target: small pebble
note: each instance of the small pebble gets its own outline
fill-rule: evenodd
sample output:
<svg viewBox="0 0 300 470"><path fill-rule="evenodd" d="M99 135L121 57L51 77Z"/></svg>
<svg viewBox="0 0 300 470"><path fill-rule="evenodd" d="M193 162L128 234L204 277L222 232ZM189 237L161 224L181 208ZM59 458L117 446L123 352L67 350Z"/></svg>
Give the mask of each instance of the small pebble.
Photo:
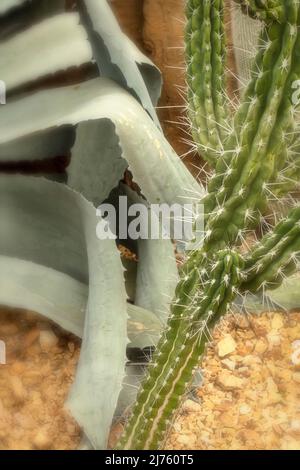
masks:
<svg viewBox="0 0 300 470"><path fill-rule="evenodd" d="M17 376L10 376L10 386L12 393L14 397L18 403L21 403L25 401L27 397L27 392L23 385L22 380Z"/></svg>
<svg viewBox="0 0 300 470"><path fill-rule="evenodd" d="M42 332L41 330L39 337L39 341L41 348L44 352L46 352L50 350L56 346L58 342L58 339L54 332L50 330L43 330Z"/></svg>
<svg viewBox="0 0 300 470"><path fill-rule="evenodd" d="M51 446L51 440L47 433L42 431L39 431L34 438L33 443L37 450L50 450Z"/></svg>

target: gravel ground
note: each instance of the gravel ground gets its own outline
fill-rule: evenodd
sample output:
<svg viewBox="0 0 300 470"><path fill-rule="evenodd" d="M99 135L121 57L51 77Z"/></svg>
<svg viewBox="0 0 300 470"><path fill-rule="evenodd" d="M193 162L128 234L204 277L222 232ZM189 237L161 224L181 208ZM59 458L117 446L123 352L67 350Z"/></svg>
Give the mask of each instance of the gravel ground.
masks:
<svg viewBox="0 0 300 470"><path fill-rule="evenodd" d="M80 429L64 408L64 403L70 386L73 380L80 349L79 342L74 338L35 314L27 313L16 313L0 310L0 339L6 343L6 365L0 365L0 450L21 450L42 449L65 450L77 448L80 439Z"/></svg>
<svg viewBox="0 0 300 470"><path fill-rule="evenodd" d="M169 435L165 448L178 450L209 449L300 449L300 313L283 314L279 313L269 313L254 317L230 316L222 323L222 329L216 329L202 365L203 373L203 386L196 390L195 400L186 399ZM0 310L0 339L6 343L7 350L6 365L0 365L0 449L77 449L81 435L80 429L65 409L63 405L74 377L80 350L80 342L37 315L30 313L13 313L6 310ZM110 444L113 444L121 429L119 424L112 432Z"/></svg>
<svg viewBox="0 0 300 470"><path fill-rule="evenodd" d="M206 450L217 449L248 450L263 449L300 450L300 313L283 314L279 313L270 313L254 317L231 316L224 322L223 327L215 330L212 343L203 362L203 385L197 392L197 401L186 400L169 436L167 444L167 449L201 449Z"/></svg>

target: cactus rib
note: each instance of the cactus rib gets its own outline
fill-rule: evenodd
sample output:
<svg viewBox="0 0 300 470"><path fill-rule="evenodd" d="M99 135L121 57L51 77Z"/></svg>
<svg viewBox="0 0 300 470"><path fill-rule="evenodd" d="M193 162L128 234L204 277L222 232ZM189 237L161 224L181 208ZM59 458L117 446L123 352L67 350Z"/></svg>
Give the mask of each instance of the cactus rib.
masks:
<svg viewBox="0 0 300 470"><path fill-rule="evenodd" d="M224 27L224 0L192 0L187 3L187 14L188 22L186 30L186 40L187 72L189 91L190 113L193 129L193 137L199 148L199 152L211 165L215 167L216 158L222 151L222 143L228 132L225 118L229 119L226 101L225 65L226 55L226 49Z"/></svg>

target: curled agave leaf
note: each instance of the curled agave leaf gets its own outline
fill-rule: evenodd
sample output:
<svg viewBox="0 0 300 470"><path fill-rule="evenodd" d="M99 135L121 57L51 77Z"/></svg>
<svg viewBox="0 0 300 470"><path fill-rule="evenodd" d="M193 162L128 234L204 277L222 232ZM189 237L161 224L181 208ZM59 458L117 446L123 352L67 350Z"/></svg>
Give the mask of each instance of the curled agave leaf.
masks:
<svg viewBox="0 0 300 470"><path fill-rule="evenodd" d="M143 239L142 238L137 241L137 248L139 261L137 265L137 271L135 295L135 304L144 308L156 314L162 325L166 324L170 311L170 304L175 295L175 291L179 278L175 255L175 247L171 239L152 239L150 235L149 238ZM127 196L131 205L138 203L144 205L148 210L148 217L149 227L155 216L157 225L161 228L161 221L158 220L158 216L153 212L151 212L145 200L140 196L129 188L124 186L124 192Z"/></svg>
<svg viewBox="0 0 300 470"><path fill-rule="evenodd" d="M96 61L100 70L101 76L110 78L131 91L142 103L159 126L154 107L157 103L161 92L162 81L160 72L147 56L142 53L128 37L123 34L108 4L104 0L91 7L96 8L95 14L92 18L93 24L91 24L88 11L90 4L84 9L85 13L81 12L81 16L76 12L64 13L64 0L51 1L51 2L41 0L37 3L29 4L25 11L29 17L23 21L22 28L16 30L14 34L10 34L0 44L0 59L1 79L5 82L7 91L11 92L39 79L68 69L85 65ZM17 0L2 0L0 8L4 13L8 11L8 6L17 5ZM13 33L18 19L14 17L10 20ZM35 23L29 27L26 25L32 16ZM25 4L25 0L20 0L18 4ZM93 76L98 76L96 67Z"/></svg>
<svg viewBox="0 0 300 470"><path fill-rule="evenodd" d="M5 40L0 43L0 60L1 78L5 83L8 92L38 79L72 67L78 67L92 61L92 50L87 38L87 34L83 26L79 24L79 17L77 13L63 13L46 19L39 23Z"/></svg>
<svg viewBox="0 0 300 470"><path fill-rule="evenodd" d="M29 2L29 0L2 0L0 6L0 16L4 15L8 13L12 10L26 3L27 2Z"/></svg>
<svg viewBox="0 0 300 470"><path fill-rule="evenodd" d="M93 50L93 54L98 66L101 75L112 79L131 92L140 100L143 107L147 110L158 127L160 127L158 119L145 82L141 74L136 61L137 55L135 48L127 37L123 33L106 0L79 0L79 4L82 21L86 28ZM157 85L155 88L158 89L160 95L161 81L160 74L156 75ZM149 63L149 59L141 59L144 61Z"/></svg>
<svg viewBox="0 0 300 470"><path fill-rule="evenodd" d="M123 384L126 359L125 354L126 348L141 348L155 344L159 337L162 326L156 315L151 312L126 302L124 283L124 271L114 242L110 240L97 240L96 227L98 220L94 207L77 193L62 185L42 179L20 176L9 176L1 175L0 180L0 215L1 219L0 236L0 304L15 308L24 309L38 312L68 331L83 339L81 356L74 386L68 403L73 414L83 428L95 448L104 448L118 399L118 411L127 399L128 388ZM58 197L61 204L56 203Z"/></svg>
<svg viewBox="0 0 300 470"><path fill-rule="evenodd" d="M36 263L19 258L0 255L1 264L0 279L1 284L0 297L0 304L17 309L23 309L37 312L48 318L65 330L81 338L83 337L86 307L89 293L88 284L78 281L71 276L55 269ZM126 306L128 317L127 330L129 341L129 346L133 348L143 348L154 344L163 326L154 313L127 302Z"/></svg>

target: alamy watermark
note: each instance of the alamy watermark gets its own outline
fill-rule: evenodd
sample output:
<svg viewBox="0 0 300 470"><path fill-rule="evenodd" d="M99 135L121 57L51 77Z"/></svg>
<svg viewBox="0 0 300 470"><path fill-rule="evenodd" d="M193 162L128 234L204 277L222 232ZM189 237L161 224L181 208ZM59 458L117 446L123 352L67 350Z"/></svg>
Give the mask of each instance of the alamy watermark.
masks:
<svg viewBox="0 0 300 470"><path fill-rule="evenodd" d="M127 196L120 196L117 207L111 204L103 204L98 207L97 212L97 216L101 217L97 226L96 232L99 239L124 240L129 239L133 240L146 239L156 240L161 239L171 239L181 241L189 244L193 248L197 248L202 245L204 234L204 208L202 204L175 204L171 205L165 204L155 204L147 205L143 203L130 204L128 200Z"/></svg>

